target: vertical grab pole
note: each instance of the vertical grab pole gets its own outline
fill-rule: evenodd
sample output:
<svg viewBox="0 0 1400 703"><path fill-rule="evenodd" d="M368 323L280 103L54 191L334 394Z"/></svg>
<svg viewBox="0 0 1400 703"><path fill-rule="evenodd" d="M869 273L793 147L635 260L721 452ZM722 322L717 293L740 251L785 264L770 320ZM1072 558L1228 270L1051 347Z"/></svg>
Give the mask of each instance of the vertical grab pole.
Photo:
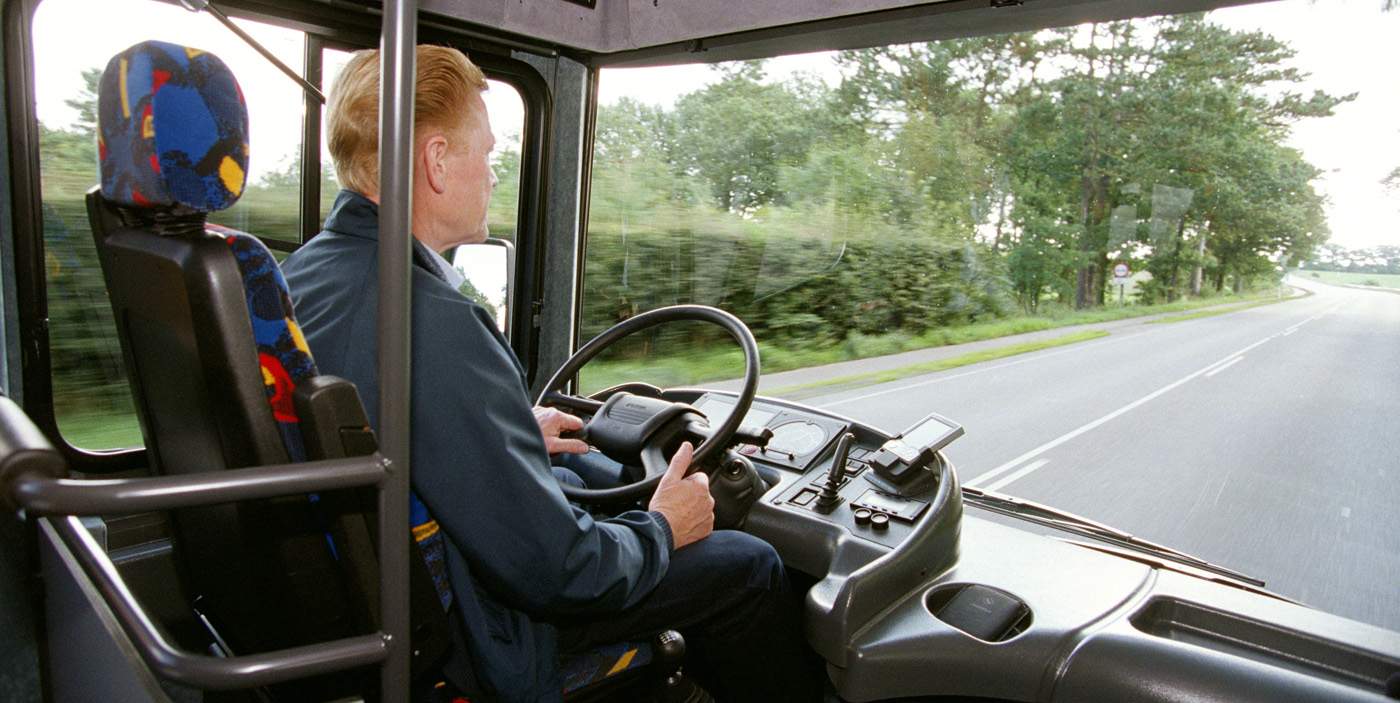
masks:
<svg viewBox="0 0 1400 703"><path fill-rule="evenodd" d="M411 216L414 90L416 77L416 0L385 0L381 42L380 126L379 139L380 215L378 327L379 431L381 451L390 463L387 479L380 492L379 510L381 626L390 641L390 655L381 672L382 701L409 701L410 690L409 601L407 591L409 523L408 507L410 446L411 274Z"/></svg>

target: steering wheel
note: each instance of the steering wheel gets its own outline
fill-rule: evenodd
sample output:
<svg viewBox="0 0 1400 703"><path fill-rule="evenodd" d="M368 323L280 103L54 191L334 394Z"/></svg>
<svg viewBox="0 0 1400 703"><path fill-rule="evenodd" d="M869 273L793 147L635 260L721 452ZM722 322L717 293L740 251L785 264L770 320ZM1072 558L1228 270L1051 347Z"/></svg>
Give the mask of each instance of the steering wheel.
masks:
<svg viewBox="0 0 1400 703"><path fill-rule="evenodd" d="M565 495L573 501L594 504L640 499L654 491L669 463L664 452L678 446L683 439L698 440L688 474L700 468L712 472L720 463L713 460L725 450L747 414L757 390L760 365L758 347L751 332L738 317L719 309L700 305L678 305L653 310L628 319L612 327L579 349L552 377L541 392L536 405L564 408L585 419L585 425L579 436L611 458L628 466L640 462L646 477L627 486L605 489L578 488L560 483ZM718 427L711 427L702 413L688 405L618 390L604 401L563 393L562 388L589 362L612 344L640 331L675 321L698 321L716 325L728 332L742 347L745 365L744 382L734 409Z"/></svg>

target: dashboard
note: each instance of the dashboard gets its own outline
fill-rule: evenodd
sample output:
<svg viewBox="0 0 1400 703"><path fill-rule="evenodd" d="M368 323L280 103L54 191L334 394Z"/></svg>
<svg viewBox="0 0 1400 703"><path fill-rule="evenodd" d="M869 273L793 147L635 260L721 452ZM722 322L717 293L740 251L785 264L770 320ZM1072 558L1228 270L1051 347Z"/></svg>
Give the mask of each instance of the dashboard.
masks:
<svg viewBox="0 0 1400 703"><path fill-rule="evenodd" d="M736 451L750 461L768 488L749 511L743 529L770 542L791 568L813 577L806 595L804 623L809 644L826 660L828 674L843 700L855 702L931 696L966 696L989 700L1040 701L1387 701L1387 681L1400 677L1400 634L1335 617L1210 574L1191 575L1169 564L1061 536L1051 538L1017 526L1021 521L978 511L966 516L956 472L942 450L962 429L920 423L897 435L799 404L759 396L744 419L745 437L764 427L774 434L766 446L740 445ZM691 404L713 423L733 412L734 395L723 392L671 390L666 398ZM935 448L901 470L888 455L910 449L921 437ZM844 471L832 472L843 434L851 434Z"/></svg>
<svg viewBox="0 0 1400 703"><path fill-rule="evenodd" d="M770 488L763 497L766 503L810 521L843 529L849 535L891 549L909 536L916 522L928 512L931 504L928 494L936 489L946 461L935 452L898 466L904 470L898 476L890 471L888 462L877 464L882 448L890 444L892 438L870 427L806 407L760 397L753 402L742 424L751 433L764 428L773 434L765 445L739 444L737 453L751 461ZM690 402L714 425L731 415L736 404L730 395L708 392ZM848 432L851 436L840 473L834 471L840 437Z"/></svg>

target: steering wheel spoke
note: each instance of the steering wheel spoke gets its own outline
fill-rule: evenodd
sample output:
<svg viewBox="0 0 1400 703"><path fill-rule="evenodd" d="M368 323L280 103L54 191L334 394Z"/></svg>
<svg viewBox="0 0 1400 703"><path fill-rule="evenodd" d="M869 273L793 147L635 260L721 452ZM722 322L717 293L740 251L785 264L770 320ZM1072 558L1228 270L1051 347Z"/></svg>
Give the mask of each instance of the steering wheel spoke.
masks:
<svg viewBox="0 0 1400 703"><path fill-rule="evenodd" d="M596 415L602 408L604 403L595 399L554 391L541 394L537 404L541 406L562 408L591 416Z"/></svg>

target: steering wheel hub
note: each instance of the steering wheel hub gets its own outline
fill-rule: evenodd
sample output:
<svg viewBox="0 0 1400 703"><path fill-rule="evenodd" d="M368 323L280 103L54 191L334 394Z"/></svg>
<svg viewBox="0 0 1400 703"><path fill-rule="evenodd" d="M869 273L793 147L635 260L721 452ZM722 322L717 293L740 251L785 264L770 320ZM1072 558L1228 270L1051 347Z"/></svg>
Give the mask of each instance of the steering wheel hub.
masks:
<svg viewBox="0 0 1400 703"><path fill-rule="evenodd" d="M587 424L584 435L587 441L613 460L630 465L637 465L643 460L640 448L644 446L664 428L681 418L697 421L703 420L703 415L689 405L622 392L611 396Z"/></svg>

